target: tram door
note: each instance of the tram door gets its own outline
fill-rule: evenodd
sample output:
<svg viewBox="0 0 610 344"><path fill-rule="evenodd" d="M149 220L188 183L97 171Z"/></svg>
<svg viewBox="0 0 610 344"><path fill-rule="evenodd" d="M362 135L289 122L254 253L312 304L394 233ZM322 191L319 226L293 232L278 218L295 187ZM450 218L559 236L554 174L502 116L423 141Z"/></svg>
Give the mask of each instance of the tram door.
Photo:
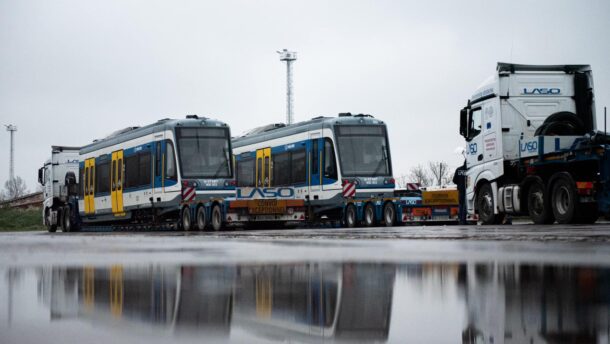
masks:
<svg viewBox="0 0 610 344"><path fill-rule="evenodd" d="M308 155L309 167L309 192L314 198L318 195L321 190L322 181L321 174L321 165L322 161L321 157L322 145L321 135L320 131L315 133L310 133L309 137L310 139L311 148Z"/></svg>
<svg viewBox="0 0 610 344"><path fill-rule="evenodd" d="M123 160L123 149L118 151L112 152L111 179L111 195L112 211L115 216L120 216L124 215L123 198L123 184L124 177Z"/></svg>
<svg viewBox="0 0 610 344"><path fill-rule="evenodd" d="M90 158L85 160L85 167L84 196L84 200L85 214L94 214L95 210L94 198L95 164L95 158Z"/></svg>
<svg viewBox="0 0 610 344"><path fill-rule="evenodd" d="M272 182L271 173L271 148L264 148L256 151L256 187L270 187Z"/></svg>

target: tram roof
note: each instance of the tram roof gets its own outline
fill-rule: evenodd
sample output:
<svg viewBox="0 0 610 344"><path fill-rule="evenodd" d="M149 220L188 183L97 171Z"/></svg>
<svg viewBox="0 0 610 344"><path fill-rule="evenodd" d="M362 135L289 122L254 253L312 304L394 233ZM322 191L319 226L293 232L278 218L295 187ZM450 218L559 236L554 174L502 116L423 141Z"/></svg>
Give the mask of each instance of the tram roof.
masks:
<svg viewBox="0 0 610 344"><path fill-rule="evenodd" d="M337 117L326 117L322 116L314 118L310 120L297 123L288 126L281 124L270 125L254 129L248 134L232 138L232 144L234 148L279 138L313 130L328 128L332 129L336 124L351 125L375 125L386 124L382 121L374 118L373 116L360 114L358 115L341 114Z"/></svg>
<svg viewBox="0 0 610 344"><path fill-rule="evenodd" d="M228 127L228 125L221 121L204 117L190 116L185 119L169 119L169 118L158 120L157 122L141 127L130 127L117 131L102 139L96 140L92 143L84 146L80 149L80 154L84 154L88 153L111 146L131 140L160 131L181 126L190 127L196 126L203 127Z"/></svg>

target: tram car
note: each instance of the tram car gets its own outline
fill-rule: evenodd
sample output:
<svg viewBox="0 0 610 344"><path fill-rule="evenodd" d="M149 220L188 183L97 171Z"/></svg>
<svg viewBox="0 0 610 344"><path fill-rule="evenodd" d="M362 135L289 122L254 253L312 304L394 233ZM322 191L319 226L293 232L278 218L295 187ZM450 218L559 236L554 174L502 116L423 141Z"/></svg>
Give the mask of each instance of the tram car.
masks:
<svg viewBox="0 0 610 344"><path fill-rule="evenodd" d="M66 176L66 189L78 184L72 197L62 205L55 196L52 206L46 208L45 223L52 232L59 225L66 231L74 230L81 226L96 228L174 228L203 230L209 228L219 231L225 223L225 199L235 196L235 184L231 159L230 128L221 121L190 115L183 119L164 119L143 127L131 127L116 132L107 137L80 148L77 158L78 176ZM46 171L41 171L41 175L45 175Z"/></svg>
<svg viewBox="0 0 610 344"><path fill-rule="evenodd" d="M369 115L344 113L336 117L318 117L311 120L291 125L276 124L256 129L232 140L237 182L236 200L230 202L227 218L231 222L260 223L323 222L340 223L350 227L361 225L372 226L380 224L391 226L397 222L397 214L402 214L400 202L393 195L395 183L392 173L392 165L386 123Z"/></svg>

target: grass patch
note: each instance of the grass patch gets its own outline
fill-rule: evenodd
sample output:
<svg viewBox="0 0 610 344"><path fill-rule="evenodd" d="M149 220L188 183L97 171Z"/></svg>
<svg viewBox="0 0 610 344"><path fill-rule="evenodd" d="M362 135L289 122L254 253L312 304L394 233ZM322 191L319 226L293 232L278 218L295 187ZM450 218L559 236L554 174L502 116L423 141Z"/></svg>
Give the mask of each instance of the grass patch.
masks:
<svg viewBox="0 0 610 344"><path fill-rule="evenodd" d="M30 208L26 209L12 208L0 208L0 231L24 231L45 230L45 228L42 224L41 208Z"/></svg>

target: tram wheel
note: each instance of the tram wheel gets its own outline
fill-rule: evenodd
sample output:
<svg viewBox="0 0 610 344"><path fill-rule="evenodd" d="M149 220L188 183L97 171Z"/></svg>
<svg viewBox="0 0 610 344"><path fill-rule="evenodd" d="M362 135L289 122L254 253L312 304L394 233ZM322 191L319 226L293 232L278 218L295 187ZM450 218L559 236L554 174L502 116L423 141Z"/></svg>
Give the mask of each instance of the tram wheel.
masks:
<svg viewBox="0 0 610 344"><path fill-rule="evenodd" d="M215 231L220 231L222 227L222 215L220 207L218 204L215 204L212 209L211 220L212 229Z"/></svg>

